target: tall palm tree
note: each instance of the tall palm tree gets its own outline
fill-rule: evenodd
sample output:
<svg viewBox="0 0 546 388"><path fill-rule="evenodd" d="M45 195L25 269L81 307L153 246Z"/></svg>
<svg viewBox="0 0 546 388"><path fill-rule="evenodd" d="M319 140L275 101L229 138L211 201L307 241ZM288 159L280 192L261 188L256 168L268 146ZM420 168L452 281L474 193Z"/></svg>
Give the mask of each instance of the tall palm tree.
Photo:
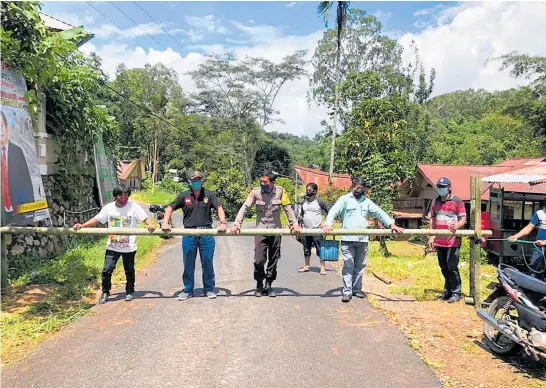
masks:
<svg viewBox="0 0 546 388"><path fill-rule="evenodd" d="M329 179L330 185L333 181L334 160L335 150L335 146L336 128L338 119L339 99L339 90L338 86L340 79L340 64L341 48L342 32L346 25L348 9L350 2L348 1L337 1L337 15L336 19L337 41L335 80L334 91L335 89L334 114L334 118L332 132L331 149L330 160ZM329 11L333 7L334 3L333 1L323 1L318 4L317 12L318 16L324 20L326 27L328 26Z"/></svg>

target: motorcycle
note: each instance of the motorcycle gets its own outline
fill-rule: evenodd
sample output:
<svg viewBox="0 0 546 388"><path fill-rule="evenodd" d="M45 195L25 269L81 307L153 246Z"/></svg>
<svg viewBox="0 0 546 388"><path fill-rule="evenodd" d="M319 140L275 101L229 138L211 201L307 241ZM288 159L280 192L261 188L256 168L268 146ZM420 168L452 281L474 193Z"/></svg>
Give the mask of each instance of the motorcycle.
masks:
<svg viewBox="0 0 546 388"><path fill-rule="evenodd" d="M165 209L167 205L156 205L152 204L149 208L149 211L154 214L154 216L157 222L161 225L165 215ZM165 239L169 239L173 237L169 235L163 235L165 236L161 236L161 238ZM169 222L170 227L173 228L172 218Z"/></svg>
<svg viewBox="0 0 546 388"><path fill-rule="evenodd" d="M487 310L479 309L477 314L484 322L484 328L485 342L492 352L501 356L508 356L517 354L523 349L526 354L532 357L537 361L546 359L546 282L521 272L515 268L506 265L501 262L497 269L498 282L491 282L487 288L494 290L483 303L488 305Z"/></svg>

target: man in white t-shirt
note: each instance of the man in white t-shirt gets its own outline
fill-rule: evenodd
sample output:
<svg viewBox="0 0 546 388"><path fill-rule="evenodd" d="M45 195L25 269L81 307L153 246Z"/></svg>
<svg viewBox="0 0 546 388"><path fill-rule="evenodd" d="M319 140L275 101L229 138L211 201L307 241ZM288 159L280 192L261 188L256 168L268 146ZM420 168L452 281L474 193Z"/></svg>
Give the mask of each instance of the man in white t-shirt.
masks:
<svg viewBox="0 0 546 388"><path fill-rule="evenodd" d="M107 224L109 228L134 228L138 227L138 222L145 222L149 231L153 232L156 228L152 223L145 212L138 204L128 201L131 191L125 185L121 185L114 188L113 193L115 201L104 206L98 214L83 224L78 223L73 226L74 230L78 230L82 228L93 227L99 223L103 224ZM134 263L137 247L136 240L136 236L110 235L107 242L104 267L102 273L102 294L98 304L105 304L109 296L111 287L111 276L120 257L122 257L126 278L126 295L125 300L130 301L134 299L135 273Z"/></svg>

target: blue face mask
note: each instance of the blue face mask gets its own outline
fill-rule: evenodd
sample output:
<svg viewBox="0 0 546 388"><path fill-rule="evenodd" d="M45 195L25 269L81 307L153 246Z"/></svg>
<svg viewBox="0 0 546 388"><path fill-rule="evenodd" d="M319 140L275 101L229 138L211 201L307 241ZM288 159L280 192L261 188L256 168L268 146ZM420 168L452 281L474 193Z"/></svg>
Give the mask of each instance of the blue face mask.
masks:
<svg viewBox="0 0 546 388"><path fill-rule="evenodd" d="M450 190L446 187L440 187L436 189L438 190L437 191L440 196L444 196L448 195L449 191Z"/></svg>
<svg viewBox="0 0 546 388"><path fill-rule="evenodd" d="M260 187L261 187L261 191L264 193L266 193L270 191L270 185L266 184L261 184Z"/></svg>
<svg viewBox="0 0 546 388"><path fill-rule="evenodd" d="M191 181L190 184L192 190L201 190L202 188L202 181Z"/></svg>

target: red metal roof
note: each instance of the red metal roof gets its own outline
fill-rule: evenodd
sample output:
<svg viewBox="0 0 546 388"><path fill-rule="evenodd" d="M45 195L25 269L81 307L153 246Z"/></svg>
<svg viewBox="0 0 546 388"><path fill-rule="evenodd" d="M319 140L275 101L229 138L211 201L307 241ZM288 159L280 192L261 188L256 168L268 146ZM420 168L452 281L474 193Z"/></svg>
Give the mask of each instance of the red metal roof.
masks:
<svg viewBox="0 0 546 388"><path fill-rule="evenodd" d="M501 166L518 168L522 168L526 166L530 166L538 164L545 161L546 159L545 157L539 157L535 158L516 158L507 160L497 164L494 166Z"/></svg>
<svg viewBox="0 0 546 388"><path fill-rule="evenodd" d="M310 183L314 183L318 185L320 190L325 188L329 185L328 179L329 173L324 171L308 168L302 166L296 165L295 169L298 174L303 181L305 185ZM348 174L333 174L333 179L332 186L335 188L348 189L351 185L351 176Z"/></svg>

